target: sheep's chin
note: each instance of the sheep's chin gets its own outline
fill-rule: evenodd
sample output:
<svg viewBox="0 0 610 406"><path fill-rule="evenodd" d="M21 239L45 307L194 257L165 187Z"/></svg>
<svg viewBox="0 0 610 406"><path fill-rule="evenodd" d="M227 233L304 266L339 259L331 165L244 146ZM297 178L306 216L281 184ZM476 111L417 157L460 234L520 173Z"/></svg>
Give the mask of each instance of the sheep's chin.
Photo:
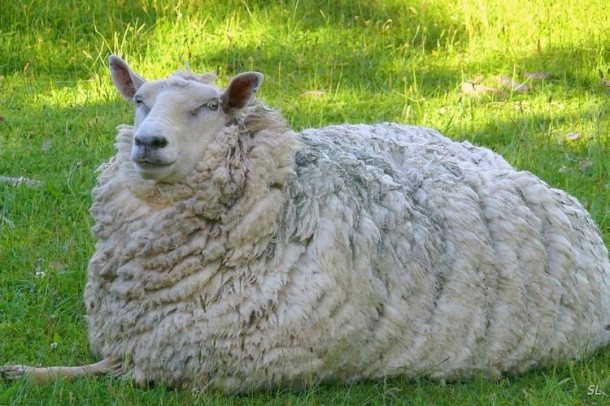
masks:
<svg viewBox="0 0 610 406"><path fill-rule="evenodd" d="M134 166L139 175L144 179L151 180L161 181L165 181L171 177L173 170L174 162L166 164L155 164L144 162L139 163L134 161Z"/></svg>

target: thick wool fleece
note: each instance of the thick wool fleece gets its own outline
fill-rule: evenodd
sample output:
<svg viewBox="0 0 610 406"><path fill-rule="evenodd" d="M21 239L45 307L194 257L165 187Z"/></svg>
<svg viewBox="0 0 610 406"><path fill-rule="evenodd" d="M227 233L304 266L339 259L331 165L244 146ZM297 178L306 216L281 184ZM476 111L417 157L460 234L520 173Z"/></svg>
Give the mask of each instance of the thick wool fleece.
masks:
<svg viewBox="0 0 610 406"><path fill-rule="evenodd" d="M95 219L96 252L90 262L86 298L92 348L101 357L122 358L124 376L187 388L216 388L232 393L285 385L297 387L320 381L344 381L400 375L410 377L420 374L447 379L517 372L561 358L578 357L610 341L610 268L608 253L589 214L573 197L549 186L530 173L515 170L500 157L486 149L451 141L432 129L394 124L337 126L307 130L300 134L290 131L279 114L257 102L213 141L191 175L181 183L169 185L139 178L129 158L133 128L121 126L117 141L118 154L102 167L91 211Z"/></svg>

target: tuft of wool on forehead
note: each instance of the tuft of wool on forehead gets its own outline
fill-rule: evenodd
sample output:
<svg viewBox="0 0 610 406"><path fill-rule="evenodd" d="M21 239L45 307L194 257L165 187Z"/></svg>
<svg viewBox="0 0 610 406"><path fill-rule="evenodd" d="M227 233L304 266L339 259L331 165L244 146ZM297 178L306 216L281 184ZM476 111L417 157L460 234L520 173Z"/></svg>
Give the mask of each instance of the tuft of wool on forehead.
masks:
<svg viewBox="0 0 610 406"><path fill-rule="evenodd" d="M169 84L180 87L184 87L188 86L192 82L196 82L206 84L213 84L219 77L214 73L210 73L196 74L190 71L182 71L178 70L171 75L168 79L170 81Z"/></svg>

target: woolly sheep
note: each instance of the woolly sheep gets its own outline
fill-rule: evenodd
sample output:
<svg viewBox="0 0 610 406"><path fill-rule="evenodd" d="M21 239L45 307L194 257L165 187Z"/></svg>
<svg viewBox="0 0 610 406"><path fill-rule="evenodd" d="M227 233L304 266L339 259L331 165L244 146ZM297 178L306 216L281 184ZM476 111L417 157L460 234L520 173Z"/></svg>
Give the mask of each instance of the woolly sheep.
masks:
<svg viewBox="0 0 610 406"><path fill-rule="evenodd" d="M85 295L91 348L100 362L79 367L49 367L6 366L1 369L4 378L15 379L25 376L40 384L61 377L108 374L183 388L213 388L232 393L277 387L299 388L317 382L361 380L395 376L458 379L518 372L566 358L578 358L610 342L610 268L608 252L591 217L573 197L544 183L531 173L516 170L490 150L452 141L429 128L391 124L334 126L295 133L280 115L253 97L264 76L252 71L235 76L225 90L212 85L213 76L178 72L167 79L148 82L132 71L120 57L110 56L111 78L123 98L136 102L135 126L119 126L116 156L100 167L91 210L95 223L96 251L90 261Z"/></svg>

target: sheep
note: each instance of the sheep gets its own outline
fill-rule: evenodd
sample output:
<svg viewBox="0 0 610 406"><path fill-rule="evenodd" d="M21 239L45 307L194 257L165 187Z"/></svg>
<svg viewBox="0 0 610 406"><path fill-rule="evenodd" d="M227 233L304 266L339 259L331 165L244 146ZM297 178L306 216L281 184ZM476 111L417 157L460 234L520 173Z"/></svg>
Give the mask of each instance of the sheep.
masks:
<svg viewBox="0 0 610 406"><path fill-rule="evenodd" d="M84 297L88 316L90 348L100 362L83 366L39 368L17 365L0 368L4 378L48 382L60 378L102 374L175 387L238 393L281 387L298 389L319 383L420 376L454 380L517 373L564 359L577 359L610 342L610 266L607 249L591 216L576 199L524 171L519 171L488 149L454 141L429 128L388 123L372 125L340 125L294 132L279 113L253 97L264 77L255 71L236 75L224 90L214 85L214 75L177 72L164 80L146 81L117 56L109 56L111 78L120 95L135 104L135 125L119 125L115 156L100 167L91 210L97 242L89 265Z"/></svg>

